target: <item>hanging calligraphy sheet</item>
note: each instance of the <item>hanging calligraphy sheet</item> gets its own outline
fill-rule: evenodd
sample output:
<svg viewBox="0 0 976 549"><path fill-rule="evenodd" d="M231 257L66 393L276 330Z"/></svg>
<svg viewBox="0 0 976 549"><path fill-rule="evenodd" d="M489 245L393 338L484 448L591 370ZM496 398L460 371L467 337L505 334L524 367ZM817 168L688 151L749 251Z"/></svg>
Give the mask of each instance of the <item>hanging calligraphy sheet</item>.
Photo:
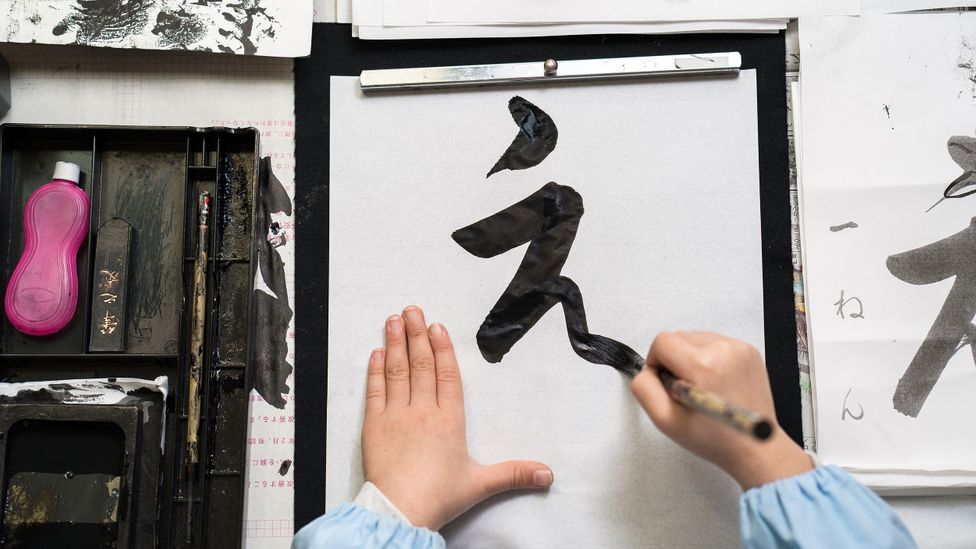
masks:
<svg viewBox="0 0 976 549"><path fill-rule="evenodd" d="M726 547L738 544L738 487L714 467L688 454L656 431L630 394L628 375L661 330L698 329L727 333L763 348L763 300L755 71L743 71L738 77L702 78L362 96L356 78L332 77L331 92L329 328L326 500L329 509L354 496L363 482L359 443L369 351L383 344L383 321L409 304L422 305L430 321L445 323L456 345L465 388L469 445L474 458L487 462L516 457L538 459L551 466L557 479L549 491L492 499L443 530L449 544L461 547Z"/></svg>
<svg viewBox="0 0 976 549"><path fill-rule="evenodd" d="M801 134L798 139L807 297L815 404L818 453L825 462L840 464L877 489L976 488L976 363L976 196L967 196L976 191L976 12L961 13L801 19Z"/></svg>

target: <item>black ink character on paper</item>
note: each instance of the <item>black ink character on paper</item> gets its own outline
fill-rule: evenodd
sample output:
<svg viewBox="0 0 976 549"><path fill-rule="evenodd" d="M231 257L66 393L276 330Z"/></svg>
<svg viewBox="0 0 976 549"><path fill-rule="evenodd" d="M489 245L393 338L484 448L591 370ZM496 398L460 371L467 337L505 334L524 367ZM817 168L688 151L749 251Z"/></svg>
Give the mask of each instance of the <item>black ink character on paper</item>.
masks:
<svg viewBox="0 0 976 549"><path fill-rule="evenodd" d="M976 168L976 138L965 136L953 136L948 140L947 147L949 155L952 159L963 171L961 175L947 185L941 198L926 211L930 211L945 199L962 198L976 193Z"/></svg>
<svg viewBox="0 0 976 549"><path fill-rule="evenodd" d="M858 224L854 221L850 221L845 223L837 225L830 226L829 229L832 232L839 232L846 229L851 229L858 228Z"/></svg>
<svg viewBox="0 0 976 549"><path fill-rule="evenodd" d="M858 421L864 418L864 412L863 407L859 404L857 404L859 411L856 415L848 406L848 401L852 388L849 389L844 398L842 416L841 418L843 422L847 417L851 417L852 419Z"/></svg>
<svg viewBox="0 0 976 549"><path fill-rule="evenodd" d="M855 319L864 319L864 310L862 301L857 297L845 298L845 292L842 288L839 299L832 304L837 306L836 316L839 316L843 319L849 317ZM845 307L852 303L852 309L856 304L857 310L856 312L849 312L845 317Z"/></svg>
<svg viewBox="0 0 976 549"><path fill-rule="evenodd" d="M557 302L562 305L570 342L576 354L589 362L608 365L628 375L636 375L642 366L644 360L635 350L615 340L589 332L581 291L574 281L560 273L569 255L584 210L582 197L570 187L550 181L540 189L522 200L486 218L454 232L452 238L469 253L482 258L491 258L528 242L529 246L521 263L510 283L488 314L477 333L479 350L488 362L497 363ZM532 104L516 96L509 104L515 118L516 109L511 105ZM553 132L552 146L555 146L555 125L546 117ZM506 154L520 142L518 137Z"/></svg>
<svg viewBox="0 0 976 549"><path fill-rule="evenodd" d="M956 277L942 307L924 340L897 385L893 398L894 408L901 413L916 418L952 356L968 344L976 362L976 326L972 323L976 312L976 217L966 229L931 244L891 256L887 260L887 267L893 275L903 281L916 285L929 284Z"/></svg>
<svg viewBox="0 0 976 549"><path fill-rule="evenodd" d="M530 168L538 165L555 149L558 137L558 131L554 122L548 114L532 103L519 96L515 96L510 99L508 106L511 116L519 128L519 132L506 150L489 172L486 177L506 169L513 170L520 170Z"/></svg>

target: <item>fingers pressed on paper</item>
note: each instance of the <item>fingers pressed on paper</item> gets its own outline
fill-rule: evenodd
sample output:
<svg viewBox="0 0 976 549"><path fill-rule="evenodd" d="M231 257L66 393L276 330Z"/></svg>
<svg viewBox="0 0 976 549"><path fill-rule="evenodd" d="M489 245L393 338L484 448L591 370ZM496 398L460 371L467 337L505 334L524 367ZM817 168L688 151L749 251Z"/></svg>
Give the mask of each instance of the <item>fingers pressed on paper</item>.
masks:
<svg viewBox="0 0 976 549"><path fill-rule="evenodd" d="M454 348L447 330L442 324L434 323L429 328L431 346L435 356L438 405L442 407L463 405L463 395L460 372Z"/></svg>
<svg viewBox="0 0 976 549"><path fill-rule="evenodd" d="M408 404L410 399L410 377L407 344L403 319L400 315L393 315L386 320L386 344L385 363L387 406Z"/></svg>
<svg viewBox="0 0 976 549"><path fill-rule="evenodd" d="M435 361L423 312L419 307L409 306L403 310L408 346L410 372L411 404L430 403L436 403Z"/></svg>
<svg viewBox="0 0 976 549"><path fill-rule="evenodd" d="M370 355L367 374L366 395L366 412L367 416L382 413L386 405L386 383L385 360L385 353L383 349L375 349Z"/></svg>

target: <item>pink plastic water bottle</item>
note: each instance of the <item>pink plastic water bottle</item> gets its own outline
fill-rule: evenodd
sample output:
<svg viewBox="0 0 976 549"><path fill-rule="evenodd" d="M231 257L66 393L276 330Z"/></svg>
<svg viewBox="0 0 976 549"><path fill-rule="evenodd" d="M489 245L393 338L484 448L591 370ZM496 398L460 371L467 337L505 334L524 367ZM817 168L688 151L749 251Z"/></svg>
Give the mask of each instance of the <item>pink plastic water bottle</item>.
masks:
<svg viewBox="0 0 976 549"><path fill-rule="evenodd" d="M5 309L8 320L15 328L25 334L37 336L53 334L66 326L76 311L78 291L77 253L88 232L89 223L90 199L78 185L81 167L72 163L57 161L52 181L34 191L27 202L24 213L24 251L10 279L5 295Z"/></svg>

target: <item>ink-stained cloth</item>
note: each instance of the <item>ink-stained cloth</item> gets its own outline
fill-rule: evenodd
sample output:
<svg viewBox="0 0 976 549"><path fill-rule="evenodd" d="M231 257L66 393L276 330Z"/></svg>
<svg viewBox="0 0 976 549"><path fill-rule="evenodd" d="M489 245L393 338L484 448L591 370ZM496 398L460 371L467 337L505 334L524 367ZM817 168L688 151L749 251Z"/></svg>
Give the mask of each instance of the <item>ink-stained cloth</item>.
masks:
<svg viewBox="0 0 976 549"><path fill-rule="evenodd" d="M743 546L748 549L769 548L793 548L812 549L846 547L889 549L914 548L916 543L902 521L883 500L848 474L835 466L826 466L817 468L807 473L763 485L746 491L740 498L740 523Z"/></svg>
<svg viewBox="0 0 976 549"><path fill-rule="evenodd" d="M405 549L443 549L447 546L440 534L421 527L414 527L403 514L375 485L367 481L353 501L345 503L308 524L297 533L292 544L292 549L363 549L376 548Z"/></svg>
<svg viewBox="0 0 976 549"><path fill-rule="evenodd" d="M904 524L884 501L845 472L834 466L824 466L801 475L794 476L748 490L740 498L740 524L743 546L747 549L791 548L810 549L849 547L888 549L915 548L916 544ZM292 549L393 547L397 548L430 549L445 547L444 539L438 534L424 528L413 527L396 507L373 485L367 482L353 503L345 503L304 527L295 537Z"/></svg>

